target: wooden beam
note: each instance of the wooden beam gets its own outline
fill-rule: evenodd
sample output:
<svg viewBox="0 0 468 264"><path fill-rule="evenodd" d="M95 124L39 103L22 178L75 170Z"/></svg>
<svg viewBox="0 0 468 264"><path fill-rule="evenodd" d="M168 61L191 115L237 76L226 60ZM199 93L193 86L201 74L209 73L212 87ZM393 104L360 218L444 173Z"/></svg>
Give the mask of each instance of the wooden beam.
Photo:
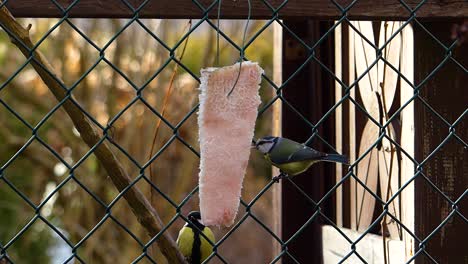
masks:
<svg viewBox="0 0 468 264"><path fill-rule="evenodd" d="M159 0L157 1L149 1L139 12L139 18L202 18L205 14L204 10L212 4L215 0ZM411 16L411 12L406 9L398 0L362 0L356 2L352 8L347 12L348 18L353 19L405 20ZM123 1L109 0L80 0L68 13L70 17L103 18L129 18L134 16L134 12ZM294 17L303 17L323 19L337 19L342 15L342 11L329 0L291 0L278 11L279 18ZM428 0L416 13L416 17L430 20L468 17L468 2L459 0ZM15 17L63 17L62 11L50 0L24 0L18 1L10 0L6 4ZM252 0L252 17L256 19L264 19L273 17L275 13L270 7L274 9L280 7L284 0ZM246 18L248 7L246 0L231 1L222 1L222 18ZM420 4L421 0L406 0L405 3L411 8L415 8ZM125 0L136 9L144 1L140 0ZM63 7L67 7L73 0L57 0ZM353 0L338 1L342 7L347 7ZM212 17L216 17L216 4L208 14ZM195 3L199 2L202 8Z"/></svg>
<svg viewBox="0 0 468 264"><path fill-rule="evenodd" d="M285 254L282 260L284 264L295 263L322 263L322 250L321 227L323 219L319 214L311 220L312 216L316 213L318 208L306 199L289 180L282 180L282 238L286 242L301 229L301 233L288 243L287 248L289 253L293 256L294 260ZM316 123L331 107L334 103L334 80L319 64L312 61L306 64L303 69L294 76L283 89L283 97L298 111L312 123ZM334 185L335 179L334 172L335 168L333 164L327 163L317 163L306 172L293 178L292 181L298 186L311 198L317 201ZM283 31L283 80L289 79L311 54L288 32ZM283 136L301 142L307 140L312 134L312 130L299 115L288 106L283 104L282 115L283 125L282 130ZM294 28L296 35L310 45L316 42L332 24L332 22L319 22L304 18L292 20L283 20L287 27ZM334 38L330 37L315 50L315 56L330 69L334 68L333 48ZM318 133L333 145L334 137L334 120L332 116L318 127ZM320 205L321 212L333 219L335 212L333 208L335 202L333 196ZM331 150L325 147L317 137L311 144L316 149L329 152Z"/></svg>
<svg viewBox="0 0 468 264"><path fill-rule="evenodd" d="M468 171L467 166L468 152L462 143L452 136L437 153L431 156L423 166L422 171L428 179L453 201L460 199L458 206L459 210L466 218L468 205L468 197L461 198L467 187ZM419 95L422 99L450 123L455 122L467 109L466 85L468 81L466 70L449 60L422 86ZM417 238L422 240L428 237L447 217L452 211L452 205L440 194L420 174L414 182L415 194L415 221L414 225ZM468 226L461 216L454 215L425 243L425 249L438 263L467 263L466 245L465 240L468 233ZM415 157L418 162L426 159L434 150L449 134L449 127L417 98L414 102L415 120ZM428 75L447 56L445 51L419 26L414 26L415 71L414 76L416 84L420 84ZM453 23L439 22L441 23L424 23L425 28L443 43L451 43L449 32ZM451 53L457 61L466 67L468 60L468 42L454 48ZM468 137L468 125L466 114L454 128L456 135L465 142ZM431 263L429 259L421 254L416 259L416 264ZM416 244L415 255L419 248Z"/></svg>
<svg viewBox="0 0 468 264"><path fill-rule="evenodd" d="M316 208L308 202L306 198L288 181L282 181L282 239L285 241L289 240L313 214ZM307 261L313 263L320 263L321 259L319 254L321 250L320 226L315 220L303 230L301 236L291 242L288 246L288 252L301 263ZM283 89L283 96L301 112L305 117L310 117L312 108L307 105L312 105L313 93L311 87L311 79L312 71L309 64ZM283 32L283 79L288 79L305 60L307 53L297 41L288 32ZM297 115L288 107L284 104L282 115L283 125L282 132L283 136L303 143L310 135L310 130ZM307 172L295 177L294 182L310 196L316 200L320 182L313 179L318 179L324 172L315 166ZM311 33L313 25L311 21L306 19L299 20L285 20L284 22L288 27L297 28L295 32L302 39L309 43L312 41ZM281 259L283 264L295 263L293 260L286 256Z"/></svg>

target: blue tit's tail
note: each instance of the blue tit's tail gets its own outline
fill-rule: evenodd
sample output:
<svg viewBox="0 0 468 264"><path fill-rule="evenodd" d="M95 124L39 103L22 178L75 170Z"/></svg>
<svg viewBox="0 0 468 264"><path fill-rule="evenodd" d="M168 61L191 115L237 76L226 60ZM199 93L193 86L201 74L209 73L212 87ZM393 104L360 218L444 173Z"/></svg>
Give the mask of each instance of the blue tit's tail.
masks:
<svg viewBox="0 0 468 264"><path fill-rule="evenodd" d="M335 162L345 164L349 164L349 160L347 156L336 154L328 154L320 160L324 161Z"/></svg>

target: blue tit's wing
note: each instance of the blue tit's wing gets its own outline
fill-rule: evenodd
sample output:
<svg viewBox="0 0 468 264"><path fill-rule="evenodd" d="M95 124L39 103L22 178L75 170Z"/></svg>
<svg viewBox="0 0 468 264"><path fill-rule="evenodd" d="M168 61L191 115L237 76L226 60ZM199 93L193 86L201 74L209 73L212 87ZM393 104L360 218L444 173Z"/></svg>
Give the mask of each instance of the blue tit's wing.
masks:
<svg viewBox="0 0 468 264"><path fill-rule="evenodd" d="M310 160L319 160L325 157L326 154L315 150L311 148L297 142L284 138L279 138L275 146L269 155L270 160L275 164L282 164L301 161Z"/></svg>
<svg viewBox="0 0 468 264"><path fill-rule="evenodd" d="M311 148L304 145L303 147L290 155L287 160L288 163L292 162L307 161L311 160L312 161L319 160L323 159L326 155L326 154L315 150Z"/></svg>

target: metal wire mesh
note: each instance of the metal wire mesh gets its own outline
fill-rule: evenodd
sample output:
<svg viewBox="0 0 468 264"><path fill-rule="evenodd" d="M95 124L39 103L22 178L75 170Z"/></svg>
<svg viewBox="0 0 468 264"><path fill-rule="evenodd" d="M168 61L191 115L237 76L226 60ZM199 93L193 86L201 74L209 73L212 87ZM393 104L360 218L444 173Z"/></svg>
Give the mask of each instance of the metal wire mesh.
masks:
<svg viewBox="0 0 468 264"><path fill-rule="evenodd" d="M251 210L261 197L273 187L275 182L270 180L250 201L241 200L241 205L246 211L240 210L240 217L224 236L219 238L214 245L214 252L206 262L217 260L225 263L229 263L218 250L241 226L248 219L255 221L280 245L281 250L270 262L275 263L286 257L296 263L300 263L287 248L310 224L319 218L326 224L333 226L349 243L349 253L343 257L340 263L345 263L352 255L367 263L355 246L378 225L385 216L389 217L416 241L414 256L406 262L410 263L423 254L432 262L438 263L426 249L427 242L437 233L454 217L459 217L466 225L468 221L459 208L461 201L466 198L468 190L455 199L451 198L425 175L423 169L425 165L449 140L453 139L464 148L465 154L468 145L456 130L457 126L466 117L467 109L453 122L446 119L421 97L420 92L426 83L448 62L454 63L463 74L468 74L467 69L451 55L458 42L457 38L448 46L438 40L417 18L418 10L423 7L426 1L422 1L417 7L412 8L403 1L399 1L406 10L408 17L387 41L379 46L368 40L350 20L347 14L358 1L353 1L349 6L342 6L336 1L331 1L342 14L334 25L314 43L308 43L296 35L294 28L289 28L281 19L281 10L289 3L286 1L276 8L265 0L261 2L271 10L271 18L246 41L244 46L239 46L221 29L207 15L218 7L219 1L214 1L207 7L195 0L191 2L200 9L201 19L195 21L188 31L173 45L169 45L149 28L139 17L139 13L150 0L144 1L140 6L133 6L129 1L121 0L134 15L103 45L98 45L69 19L69 13L81 1L77 0L65 7L55 0L50 0L64 16L32 46L9 29L7 25L0 23L0 27L26 52L26 61L0 85L0 92L8 87L27 65L37 64L53 81L59 84L58 102L35 126L15 110L16 105L10 105L0 97L0 104L29 130L30 137L8 160L0 165L0 184L6 185L34 211L34 216L9 241L0 241L0 263L21 263L20 259L12 259L8 252L15 243L39 221L44 223L70 247L72 253L63 263L73 261L83 263L87 262L80 256L79 250L86 241L95 234L104 223L111 221L133 238L142 250L132 263L143 261L156 262L150 255L150 247L179 219L187 220L181 210L199 190L196 186L181 202L176 202L154 182L149 178L148 171L151 164L158 162L158 158L175 142L181 143L190 151L199 157L198 151L179 132L180 128L197 113L198 105L189 110L179 122L171 122L143 96L145 89L171 63L175 63L199 83L198 73L192 71L176 54L183 44L200 25L207 24L214 30L219 31L220 37L241 54L268 28L275 24L279 25L285 33L290 34L309 54L301 66L278 86L269 76L263 74L263 80L275 95L259 109L259 117L269 110L275 102L280 101L282 105L296 113L303 121L303 125L310 128L311 134L306 144L318 139L332 150L335 148L318 133L318 128L340 107L346 102L350 103L380 130L379 137L368 150L355 160L345 175L318 201L313 199L290 178L284 179L289 183L315 208L315 212L293 236L282 239ZM409 24L413 24L423 29L444 51L444 60L416 86L383 56L386 45ZM74 82L70 85L64 83L52 73L47 65L43 65L36 55L39 48L61 24L66 24L86 41L99 55L96 61ZM113 62L106 57L107 50L117 38L131 26L137 24L169 53L169 58L141 85L137 84ZM93 116L78 102L72 96L81 82L101 63L111 68L127 81L136 95L104 125ZM414 163L417 172L406 182L402 182L400 188L386 201L378 195L356 176L355 170L360 161L384 139L390 141L400 152ZM383 123L372 116L350 93L367 74L381 60L404 81L414 89L414 96L402 105ZM397 119L406 106L416 100L420 102L446 126L447 136L433 151L420 162L406 152L395 139L388 135L389 125ZM440 224L427 236L419 237L395 216L389 210L389 205L416 179L422 179L430 185L433 191L439 194L449 203L451 210ZM149 184L153 190L169 203L175 213L159 232L145 243L124 223L113 215L114 206L135 186L142 182ZM283 95L284 89L291 89L288 85L309 63L317 63L325 73L333 77L343 88L343 96L318 122L314 123L304 116ZM337 77L332 69L316 57L315 50L342 24L348 25L352 31L366 41L376 52L377 58L353 83L349 84ZM173 134L158 151L148 160L142 163L135 158L113 138L113 125L135 104L144 104ZM38 143L65 166L68 174L38 205L11 181L7 171L31 144ZM101 220L76 243L67 238L63 230L59 229L47 218L43 216L44 209L52 197L73 181L99 205L102 212ZM328 200L350 179L354 180L373 196L383 210L357 240L350 239L332 219L321 210L323 203ZM108 204L75 175L75 171L104 144L110 144L137 168L138 176L132 179L129 185L120 186L118 195ZM99 139L85 142L90 148L76 163L70 163L40 135L40 131L54 114L66 105L77 109L99 132ZM80 126L80 114L71 117L75 126ZM0 7L8 6L8 1L3 1ZM130 207L138 206L129 201Z"/></svg>

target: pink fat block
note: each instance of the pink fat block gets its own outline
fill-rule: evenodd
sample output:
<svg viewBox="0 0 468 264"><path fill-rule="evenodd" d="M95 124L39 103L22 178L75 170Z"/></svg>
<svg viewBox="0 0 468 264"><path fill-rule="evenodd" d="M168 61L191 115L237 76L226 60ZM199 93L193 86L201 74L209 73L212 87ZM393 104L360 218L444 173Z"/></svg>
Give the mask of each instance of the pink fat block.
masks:
<svg viewBox="0 0 468 264"><path fill-rule="evenodd" d="M200 105L198 118L201 155L199 181L200 207L203 224L210 226L229 226L233 224L237 213L243 180L248 162L251 148L258 108L261 102L259 94L259 85L261 81L262 68L255 62L243 62L241 68L241 74L234 90L228 98L227 95L233 86L239 72L239 63L232 66L217 68L209 68L201 70Z"/></svg>

